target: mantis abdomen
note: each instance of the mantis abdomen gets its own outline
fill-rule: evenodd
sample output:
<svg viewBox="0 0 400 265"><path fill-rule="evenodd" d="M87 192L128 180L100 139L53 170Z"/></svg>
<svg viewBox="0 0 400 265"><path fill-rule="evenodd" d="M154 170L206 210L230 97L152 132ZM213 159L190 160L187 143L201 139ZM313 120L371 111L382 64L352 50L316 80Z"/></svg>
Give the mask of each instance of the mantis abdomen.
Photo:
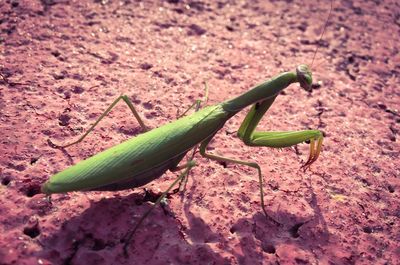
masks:
<svg viewBox="0 0 400 265"><path fill-rule="evenodd" d="M141 186L153 180L163 174L166 170L174 168L180 161L187 151L191 149L193 145L202 141L220 129L231 115L230 113L225 111L220 105L216 105L205 108L191 116L187 116L175 121L140 135L108 149L76 164L53 176L50 181L46 182L42 187L42 191L47 194L81 190L116 190Z"/></svg>

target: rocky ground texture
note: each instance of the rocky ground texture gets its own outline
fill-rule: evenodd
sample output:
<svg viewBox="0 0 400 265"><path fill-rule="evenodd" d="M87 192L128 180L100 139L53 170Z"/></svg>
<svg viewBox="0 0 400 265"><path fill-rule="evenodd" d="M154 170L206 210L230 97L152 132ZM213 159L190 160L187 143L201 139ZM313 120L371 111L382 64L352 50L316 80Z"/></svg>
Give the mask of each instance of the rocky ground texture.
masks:
<svg viewBox="0 0 400 265"><path fill-rule="evenodd" d="M330 1L215 1L19 0L2 0L0 4L0 201L0 264L396 264L400 258L400 135L400 5L398 1L335 1L330 21L322 41L318 41L329 12ZM170 194L165 208L156 207L137 232L128 248L128 256L124 255L122 238L177 176L169 173L142 188L118 192L75 192L53 195L50 203L40 191L40 187L50 176L83 159L141 133L140 126L124 104L118 105L83 142L63 150L54 148L49 142L67 143L77 139L121 93L128 95L151 128L155 128L173 120L197 99L204 96L203 81L209 85L209 104L215 104L247 91L250 87L283 71L293 71L298 64L310 64L316 47L320 47L313 66L315 84L312 92L306 92L294 83L280 95L259 125L260 130L275 131L317 129L324 131L325 139L321 157L305 172L299 168L308 157L308 143L281 150L245 146L235 134L247 111L242 112L227 122L211 144L209 150L229 157L258 162L263 172L267 213L280 222L279 226L265 218L261 209L257 173L253 168L231 164L221 164L195 155L198 165L193 169L185 193Z"/></svg>

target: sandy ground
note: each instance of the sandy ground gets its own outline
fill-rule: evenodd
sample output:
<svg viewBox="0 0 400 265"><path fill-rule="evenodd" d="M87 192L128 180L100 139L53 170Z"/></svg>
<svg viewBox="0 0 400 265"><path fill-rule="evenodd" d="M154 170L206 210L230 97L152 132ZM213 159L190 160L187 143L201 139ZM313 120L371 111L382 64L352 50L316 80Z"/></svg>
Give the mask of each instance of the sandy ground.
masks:
<svg viewBox="0 0 400 265"><path fill-rule="evenodd" d="M375 1L335 1L331 19L323 40L317 42L329 12L329 1L206 1L26 0L1 0L0 5L0 131L1 135L0 154L0 264L400 264L400 165L399 161L400 101L400 5L397 0ZM121 93L128 95L149 126L154 128L173 120L197 99L204 95L203 82L208 81L210 106L247 91L250 87L283 71L293 71L298 64L310 64L317 45L320 49L313 66L315 85L311 94L293 84L281 94L259 125L259 129L272 131L318 129L324 131L325 139L321 156L306 173L299 169L308 156L308 143L281 150L245 146L235 135L247 110L230 119L211 144L209 151L239 159L259 162L263 172L267 213L282 224L278 226L265 218L261 209L256 170L243 166L217 163L195 155L198 166L193 169L185 194L171 194L164 209L157 207L138 230L128 248L129 256L125 256L121 240L162 191L177 177L171 172L142 188L117 192L75 192L53 195L51 204L40 191L40 186L52 175L83 159L141 133L140 126L124 104L118 105L84 142L63 150L53 148L48 141L67 143L77 139Z"/></svg>

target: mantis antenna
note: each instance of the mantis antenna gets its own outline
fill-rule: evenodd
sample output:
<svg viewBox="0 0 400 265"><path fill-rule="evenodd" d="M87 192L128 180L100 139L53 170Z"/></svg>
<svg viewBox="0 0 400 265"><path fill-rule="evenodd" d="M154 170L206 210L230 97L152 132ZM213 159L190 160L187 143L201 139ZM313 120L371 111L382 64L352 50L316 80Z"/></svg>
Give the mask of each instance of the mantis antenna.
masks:
<svg viewBox="0 0 400 265"><path fill-rule="evenodd" d="M333 0L331 0L330 3L330 9L327 20L326 21L322 32L320 37L318 41L319 44L322 39L328 24L328 22L329 22L333 7ZM312 61L310 68L312 69L313 64L317 53L319 48L319 45L317 45L317 47L314 53Z"/></svg>

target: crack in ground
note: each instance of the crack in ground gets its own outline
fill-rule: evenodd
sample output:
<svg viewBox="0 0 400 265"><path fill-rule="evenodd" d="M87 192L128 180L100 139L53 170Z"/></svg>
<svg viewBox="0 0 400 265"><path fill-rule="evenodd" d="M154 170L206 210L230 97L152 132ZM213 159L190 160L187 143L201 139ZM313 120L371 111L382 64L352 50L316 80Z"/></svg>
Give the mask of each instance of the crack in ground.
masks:
<svg viewBox="0 0 400 265"><path fill-rule="evenodd" d="M322 116L324 113L326 109L326 108L321 100L318 100L316 105L315 108L317 112L318 123L317 128L322 128L326 127L326 123L322 121Z"/></svg>

